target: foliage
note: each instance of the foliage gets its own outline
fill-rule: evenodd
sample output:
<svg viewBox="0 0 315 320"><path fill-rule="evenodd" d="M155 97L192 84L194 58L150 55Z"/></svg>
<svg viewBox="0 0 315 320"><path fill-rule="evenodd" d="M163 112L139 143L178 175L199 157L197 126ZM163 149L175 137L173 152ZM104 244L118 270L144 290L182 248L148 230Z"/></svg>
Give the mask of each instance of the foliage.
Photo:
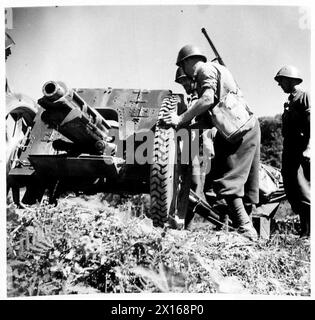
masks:
<svg viewBox="0 0 315 320"><path fill-rule="evenodd" d="M112 198L99 195L76 197L71 195L60 200L56 207L45 205L35 205L26 209L16 209L12 204L7 207L7 236L8 296L60 295L65 294L92 293L178 292L213 293L306 295L310 295L310 241L297 239L293 234L276 233L270 241L253 243L234 232L214 231L210 223L196 222L192 231L154 228L151 219L145 217L143 205L144 197L140 196L123 200L116 196L116 203ZM111 200L111 206L105 199Z"/></svg>
<svg viewBox="0 0 315 320"><path fill-rule="evenodd" d="M261 161L264 163L274 166L274 167L281 168L281 159L282 147L283 139L281 131L282 122L281 119L281 115L277 115L274 117L260 117L259 119L261 130Z"/></svg>

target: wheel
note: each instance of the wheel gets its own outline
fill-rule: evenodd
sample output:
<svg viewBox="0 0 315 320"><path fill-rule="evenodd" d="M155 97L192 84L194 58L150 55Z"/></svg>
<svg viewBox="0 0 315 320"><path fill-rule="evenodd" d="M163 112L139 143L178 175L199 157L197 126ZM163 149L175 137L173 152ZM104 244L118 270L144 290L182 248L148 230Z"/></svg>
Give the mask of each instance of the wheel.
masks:
<svg viewBox="0 0 315 320"><path fill-rule="evenodd" d="M153 154L153 161L150 170L150 187L151 205L150 214L153 221L153 225L157 227L162 227L167 223L172 227L178 227L178 214L177 210L179 206L177 200L179 199L183 200L181 196L179 196L181 188L180 181L185 181L180 179L180 164L178 160L180 159L180 148L179 148L175 130L171 127L168 128L157 125L155 131ZM171 112L177 112L177 106L179 102L177 95L164 98L160 111L159 118L165 110L169 110ZM181 217L184 209L181 204Z"/></svg>
<svg viewBox="0 0 315 320"><path fill-rule="evenodd" d="M18 146L23 139L27 131L27 129L33 125L33 121L37 111L37 107L35 102L26 96L19 94L7 94L6 97L6 163L7 171L12 168L12 159L16 154Z"/></svg>
<svg viewBox="0 0 315 320"><path fill-rule="evenodd" d="M19 197L17 193L17 188L13 189L17 184L12 177L9 176L10 170L15 167L16 164L20 155L20 145L23 140L31 127L33 126L33 121L35 116L37 112L37 106L35 102L26 96L21 94L10 94L12 93L6 95L6 167L7 189L7 193L12 186L12 190L13 196L17 202Z"/></svg>

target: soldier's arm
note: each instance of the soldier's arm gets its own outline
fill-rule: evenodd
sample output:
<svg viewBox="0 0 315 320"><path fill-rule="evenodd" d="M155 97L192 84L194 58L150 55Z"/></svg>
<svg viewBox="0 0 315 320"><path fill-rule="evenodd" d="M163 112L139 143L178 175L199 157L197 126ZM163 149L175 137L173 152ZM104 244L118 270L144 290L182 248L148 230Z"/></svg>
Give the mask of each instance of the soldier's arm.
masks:
<svg viewBox="0 0 315 320"><path fill-rule="evenodd" d="M200 67L199 67L196 73L195 78L196 83L199 90L202 90L200 98L196 101L194 105L189 108L189 110L182 115L179 120L179 125L185 124L195 117L205 112L210 109L214 106L215 96L218 84L218 71L213 65L209 64L204 64Z"/></svg>
<svg viewBox="0 0 315 320"><path fill-rule="evenodd" d="M201 97L185 112L180 116L179 115L179 119L178 126L181 126L188 122L189 122L195 117L201 114L213 106L214 102L214 90L211 88L206 88L203 93Z"/></svg>

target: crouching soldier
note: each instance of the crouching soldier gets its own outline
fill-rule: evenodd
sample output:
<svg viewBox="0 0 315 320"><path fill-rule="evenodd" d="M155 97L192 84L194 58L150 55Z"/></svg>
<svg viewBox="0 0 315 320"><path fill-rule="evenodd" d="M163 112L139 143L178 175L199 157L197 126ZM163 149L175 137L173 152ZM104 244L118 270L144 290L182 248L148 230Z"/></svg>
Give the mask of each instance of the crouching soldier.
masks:
<svg viewBox="0 0 315 320"><path fill-rule="evenodd" d="M211 169L213 181L214 190L219 198L224 198L228 206L232 219L237 227L238 232L252 240L257 240L257 233L245 209L243 201L245 184L251 187L251 198L253 203L258 203L259 199L259 189L258 185L260 136L260 129L258 121L254 118L255 121L253 127L238 141L234 143L227 140L218 129L214 142L215 155L213 165ZM178 127L203 114L211 115L209 122L213 120L213 116L212 112L206 112L212 110L222 98L230 92L237 92L238 88L231 74L227 68L216 63L208 62L206 58L196 46L186 45L179 51L176 64L183 68L184 72L196 82L196 90L198 95L198 99L187 111L180 115L173 113L169 113L164 116L165 123ZM211 122L208 127L212 127Z"/></svg>
<svg viewBox="0 0 315 320"><path fill-rule="evenodd" d="M191 126L192 130L192 139L191 144L198 143L198 149L199 153L192 159L192 188L199 197L205 199L204 190L205 182L207 173L209 173L211 168L211 160L214 155L213 138L216 130L215 128L209 129L202 129L206 126L202 122L198 122L198 119L193 119ZM195 83L186 75L181 67L178 67L176 74L175 81L183 86L188 96L187 99L188 105L187 103L189 109L198 99L198 96L195 87Z"/></svg>

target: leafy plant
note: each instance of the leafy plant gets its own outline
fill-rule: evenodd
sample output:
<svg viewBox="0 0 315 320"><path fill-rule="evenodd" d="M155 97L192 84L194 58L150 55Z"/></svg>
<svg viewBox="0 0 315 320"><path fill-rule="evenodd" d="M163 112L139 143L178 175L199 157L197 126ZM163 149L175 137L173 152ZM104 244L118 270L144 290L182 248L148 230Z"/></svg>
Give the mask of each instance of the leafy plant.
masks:
<svg viewBox="0 0 315 320"><path fill-rule="evenodd" d="M281 169L281 161L282 147L283 139L281 129L282 131L282 124L281 115L277 115L274 117L260 117L259 119L261 131L261 161L265 163L273 166Z"/></svg>
<svg viewBox="0 0 315 320"><path fill-rule="evenodd" d="M108 203L103 194L78 197L71 195L61 199L56 207L45 205L35 205L26 209L16 209L11 203L7 210L7 288L8 296L22 296L94 293L174 292L212 293L217 292L265 294L310 295L310 248L309 241L303 242L288 231L283 232L279 229L270 241L253 243L246 240L235 232L214 231L211 223L199 221L195 224L193 231L153 228L152 220L146 217L145 208L141 202L141 198L126 197L114 205Z"/></svg>

